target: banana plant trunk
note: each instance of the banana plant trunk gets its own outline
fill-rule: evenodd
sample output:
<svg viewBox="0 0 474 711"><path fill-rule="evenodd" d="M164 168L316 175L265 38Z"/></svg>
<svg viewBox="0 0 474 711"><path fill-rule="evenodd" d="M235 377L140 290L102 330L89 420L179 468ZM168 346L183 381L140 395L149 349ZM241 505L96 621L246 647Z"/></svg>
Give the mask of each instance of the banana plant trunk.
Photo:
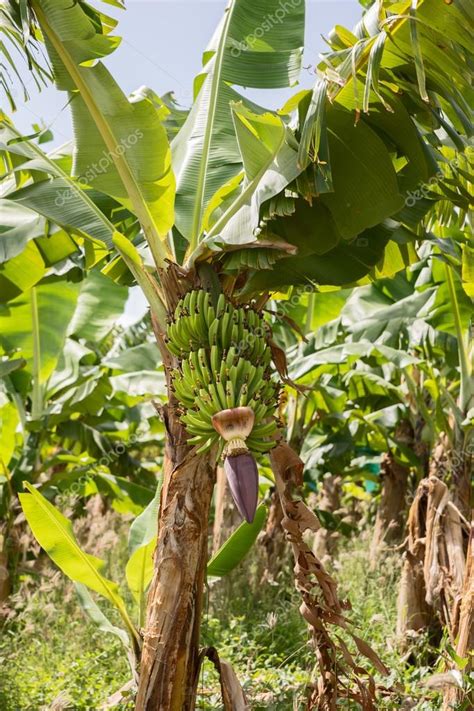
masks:
<svg viewBox="0 0 474 711"><path fill-rule="evenodd" d="M189 711L194 708L200 662L199 653L199 635L208 547L208 518L215 478L215 458L213 454L197 455L187 446L184 430L178 419L171 399L170 405L162 409L167 434L157 547L155 553L155 572L148 596L146 628L143 633L143 646L140 670L140 678L136 704L137 711Z"/></svg>
<svg viewBox="0 0 474 711"><path fill-rule="evenodd" d="M143 631L143 644L140 665L135 711L191 711L195 706L198 678L201 661L199 643L206 568L208 556L208 520L216 474L216 455L214 451L199 455L187 444L187 434L179 418L178 404L172 391L170 373L174 365L172 357L166 347L163 331L152 316L153 327L163 362L167 383L168 404L159 408L165 428L165 448L157 543L154 556L154 574L148 595L146 627ZM172 272L165 275L173 282L168 285L168 294L176 295L175 302L179 297L179 288Z"/></svg>

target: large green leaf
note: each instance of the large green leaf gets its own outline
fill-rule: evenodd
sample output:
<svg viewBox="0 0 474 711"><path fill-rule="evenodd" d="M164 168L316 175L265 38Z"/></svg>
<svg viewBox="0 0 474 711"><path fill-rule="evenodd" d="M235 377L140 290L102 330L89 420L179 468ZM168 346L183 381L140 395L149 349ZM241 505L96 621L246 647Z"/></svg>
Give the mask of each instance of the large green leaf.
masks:
<svg viewBox="0 0 474 711"><path fill-rule="evenodd" d="M7 468L15 450L15 435L17 427L19 423L19 414L15 405L0 391L0 430L1 434L0 443L0 466L3 474L3 467Z"/></svg>
<svg viewBox="0 0 474 711"><path fill-rule="evenodd" d="M232 106L234 125L245 174L244 178L232 194L233 199L225 211L220 205L220 214L210 229L203 243L215 241L233 245L250 243L256 241L260 220L260 210L262 203L277 195L296 178L300 171L297 161L297 147L294 138L279 116L268 113L254 114L241 103Z"/></svg>
<svg viewBox="0 0 474 711"><path fill-rule="evenodd" d="M359 119L360 123L368 124L379 136L385 143L389 151L396 149L401 166L397 173L400 192L405 192L428 180L437 170L437 164L423 141L420 133L403 102L395 93L384 90L384 97L385 105L380 102L376 96L371 96L370 111ZM354 94L354 88L351 83L343 89L337 96L336 105L340 105L354 112L357 105ZM357 79L358 92L362 92L363 83Z"/></svg>
<svg viewBox="0 0 474 711"><path fill-rule="evenodd" d="M210 560L207 567L207 576L223 577L228 574L240 563L250 550L263 527L266 517L266 506L262 504L257 508L254 520L251 524L244 522L236 529Z"/></svg>
<svg viewBox="0 0 474 711"><path fill-rule="evenodd" d="M25 247L28 240L44 235L45 231L45 223L44 219L32 211L10 201L0 198L0 211L1 215L0 236L0 264L20 254Z"/></svg>
<svg viewBox="0 0 474 711"><path fill-rule="evenodd" d="M381 259L386 245L391 235L391 229L381 225L364 231L353 241L343 241L321 254L310 251L306 241L312 237L307 232L298 234L304 241L303 256L288 257L279 261L276 269L255 272L249 280L242 293L249 294L267 289L274 290L282 289L290 285L310 284L347 285L355 282L365 276ZM298 228L298 220L295 215L293 223L289 223L292 235L291 243L296 243ZM319 239L327 239L328 235L320 234L317 230L315 242ZM303 210L311 209L305 206ZM318 222L313 227L318 227Z"/></svg>
<svg viewBox="0 0 474 711"><path fill-rule="evenodd" d="M174 180L171 168L171 156L166 132L161 122L169 111L164 107L160 110L143 94L137 93L128 99L101 62L86 62L91 59L103 56L116 46L116 41L107 36L108 28L100 14L84 3L71 5L67 0L35 0L34 7L48 50L58 88L70 90L75 137L75 150L74 173L86 183L113 196L132 209L138 217L156 260L161 264L168 253L161 240L173 223Z"/></svg>
<svg viewBox="0 0 474 711"><path fill-rule="evenodd" d="M0 343L5 350L13 350L26 360L26 370L31 373L37 368L40 384L45 383L53 371L62 351L68 327L76 306L79 285L62 280L38 285L5 305L0 304Z"/></svg>
<svg viewBox="0 0 474 711"><path fill-rule="evenodd" d="M152 579L154 568L153 555L156 545L162 479L160 479L153 499L143 511L134 521L130 527L128 544L130 555L125 571L128 586L139 606L139 624L143 625L144 615L144 594Z"/></svg>
<svg viewBox="0 0 474 711"><path fill-rule="evenodd" d="M327 112L328 140L333 180L333 191L321 195L320 200L329 210L341 236L345 239L350 239L368 227L372 227L401 209L404 203L400 194L396 175L388 152L383 142L368 125L361 121L355 126L352 113L334 108Z"/></svg>
<svg viewBox="0 0 474 711"><path fill-rule="evenodd" d="M123 312L128 295L128 288L116 284L106 277L99 270L91 270L81 286L74 315L68 329L68 335L73 335L91 342L99 342L108 335Z"/></svg>
<svg viewBox="0 0 474 711"><path fill-rule="evenodd" d="M31 210L61 226L88 236L111 247L114 226L94 203L87 191L65 171L60 158L48 156L36 143L21 135L15 127L4 119L0 119L0 151L11 160L14 159L16 170L25 173L29 171L40 171L47 179L36 181L17 190L9 190L4 202L9 200Z"/></svg>
<svg viewBox="0 0 474 711"><path fill-rule="evenodd" d="M75 538L71 522L66 518L30 484L24 483L29 493L20 494L19 498L26 518L35 537L56 565L73 581L80 583L97 592L111 602L118 610L127 625L129 631L133 631L133 626L130 621L116 583L108 579L102 574L105 564L101 559L86 553L81 549Z"/></svg>
<svg viewBox="0 0 474 711"><path fill-rule="evenodd" d="M36 241L29 241L21 253L0 265L0 303L9 301L20 295L21 293L29 290L43 278L46 270L44 260L35 242Z"/></svg>
<svg viewBox="0 0 474 711"><path fill-rule="evenodd" d="M183 236L190 241L192 250L197 246L203 227L203 217L209 201L218 190L241 170L241 162L232 121L230 101L243 100L229 85L270 88L287 86L295 82L300 70L304 35L304 2L288 3L283 7L278 0L232 0L204 56L204 72L197 79L198 94L192 110L180 132L173 142L173 165L177 179L176 224ZM252 111L258 113L262 109L245 102ZM284 22L275 21L275 12L284 16Z"/></svg>

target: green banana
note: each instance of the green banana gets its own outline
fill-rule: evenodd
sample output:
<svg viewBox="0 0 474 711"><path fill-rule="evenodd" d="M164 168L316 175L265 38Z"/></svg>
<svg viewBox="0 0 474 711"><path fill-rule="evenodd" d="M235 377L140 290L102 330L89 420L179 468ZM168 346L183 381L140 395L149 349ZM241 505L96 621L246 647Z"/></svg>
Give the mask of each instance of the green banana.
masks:
<svg viewBox="0 0 474 711"><path fill-rule="evenodd" d="M221 318L224 313L225 313L226 307L226 301L225 296L222 292L218 298L218 300L216 308L216 318Z"/></svg>
<svg viewBox="0 0 474 711"><path fill-rule="evenodd" d="M211 370L213 373L217 373L220 366L221 354L219 347L215 345L212 345L210 351L210 358Z"/></svg>
<svg viewBox="0 0 474 711"><path fill-rule="evenodd" d="M221 409L227 409L227 402L225 390L224 386L222 382L216 382L216 388L218 395L219 400L221 404Z"/></svg>
<svg viewBox="0 0 474 711"><path fill-rule="evenodd" d="M276 421L272 417L278 400L278 387L270 378L271 349L268 345L269 328L262 316L253 306L234 306L221 292L216 304L212 304L210 293L203 289L192 289L181 298L168 322L166 340L170 352L177 357L177 366L172 373L172 388L184 411L180 418L190 435L189 444L196 445L199 451L205 451L217 442L222 453L225 442L213 428L212 417L221 410L241 406L250 406L254 413L254 427L247 440L248 446L256 452L266 452L276 443L272 440L264 441L277 430Z"/></svg>
<svg viewBox="0 0 474 711"><path fill-rule="evenodd" d="M220 321L217 316L209 327L208 332L208 341L210 346L214 345L218 345L218 334Z"/></svg>

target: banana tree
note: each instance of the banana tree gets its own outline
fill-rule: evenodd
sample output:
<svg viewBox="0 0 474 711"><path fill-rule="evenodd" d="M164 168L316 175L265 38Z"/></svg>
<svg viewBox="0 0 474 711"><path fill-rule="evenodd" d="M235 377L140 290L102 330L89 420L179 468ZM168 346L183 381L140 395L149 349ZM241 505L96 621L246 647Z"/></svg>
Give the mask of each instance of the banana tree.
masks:
<svg viewBox="0 0 474 711"><path fill-rule="evenodd" d="M231 0L203 58L203 67L195 82L195 99L188 115L175 118L166 102L143 88L127 98L100 60L116 49L115 21L86 3L72 5L64 0L11 1L2 9L7 35L24 43L30 55L35 44L44 42L58 90L68 91L74 126L74 153L44 154L33 139L22 140L8 119L2 119L2 148L6 169L3 197L8 204L26 210L26 222L38 214L72 237L78 269L97 265L112 279L134 278L148 299L166 376L168 402L162 411L167 436L157 547L141 656L137 709L193 709L200 665L199 632L207 554L207 523L217 460L224 453L229 479L242 514L251 520L256 506L256 458L270 451L295 555L301 561L304 529L311 525L302 503L292 501L291 488L301 471L300 461L281 443L276 412L279 382L270 360L285 377L284 361L272 343L271 330L261 311L269 292L299 284L345 285L372 275L392 275L412 259L423 209L407 203L406 194L438 171L439 129L443 128L461 151L466 135L465 106L470 89L464 73L471 39L464 20L468 7L435 2L376 4L353 33L340 31L331 36L333 50L320 68L314 92L300 92L279 112L270 112L244 98L234 87L278 88L295 84L301 64L304 29L304 2L287 3L281 24L267 18L283 8L273 0L256 5L248 0ZM338 695L353 697L373 709L373 688L356 676L348 692L343 681L344 664L333 674L337 649L326 629L331 622L347 627L340 602L329 589L332 616L315 602L315 581L324 587L324 575L305 550L306 570L297 569L304 613L319 652L320 682L311 694L314 704L334 704ZM6 277L15 294L47 278L56 261L45 261L36 237L27 241L7 256ZM367 646L354 635L358 650L375 660ZM26 286L15 276L22 270L28 277ZM56 236L50 233L48 245L56 245ZM34 254L36 269L26 267ZM448 38L441 52L439 36Z"/></svg>

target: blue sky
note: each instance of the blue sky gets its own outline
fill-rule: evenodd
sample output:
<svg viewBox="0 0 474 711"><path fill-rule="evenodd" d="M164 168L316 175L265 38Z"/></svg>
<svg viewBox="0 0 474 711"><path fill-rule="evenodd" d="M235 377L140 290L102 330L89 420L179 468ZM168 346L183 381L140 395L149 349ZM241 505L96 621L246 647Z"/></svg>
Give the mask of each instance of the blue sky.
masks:
<svg viewBox="0 0 474 711"><path fill-rule="evenodd" d="M178 101L185 106L190 105L193 78L201 66L201 53L206 46L227 4L226 0L130 0L125 11L105 6L105 10L120 20L115 33L123 38L121 45L105 62L125 92L130 93L141 85L148 85L159 95L173 89ZM315 67L319 54L326 47L321 35L326 35L336 23L350 28L361 18L362 10L357 0L307 0L306 40L304 67ZM30 100L18 109L13 118L19 129L28 133L32 124L41 121L51 126L55 135L55 144L60 145L70 138L72 132L65 94L51 87L37 94L31 82L28 87L32 95ZM278 91L247 91L247 95L269 108L278 108L296 89ZM303 69L299 86L310 88L315 80L311 69Z"/></svg>

